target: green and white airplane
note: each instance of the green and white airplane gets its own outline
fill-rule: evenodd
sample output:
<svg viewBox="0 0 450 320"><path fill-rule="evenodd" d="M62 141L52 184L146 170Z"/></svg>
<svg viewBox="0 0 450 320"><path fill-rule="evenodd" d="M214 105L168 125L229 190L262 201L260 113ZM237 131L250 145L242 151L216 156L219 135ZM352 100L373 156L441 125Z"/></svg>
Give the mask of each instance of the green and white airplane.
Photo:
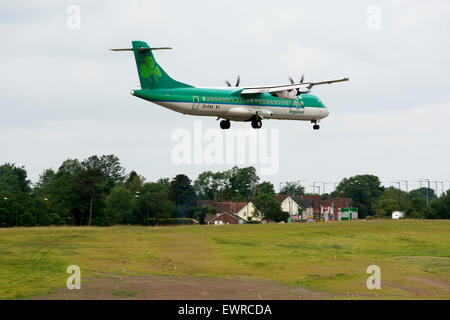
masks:
<svg viewBox="0 0 450 320"><path fill-rule="evenodd" d="M110 49L114 51L134 51L140 82L141 89L130 91L133 95L180 113L198 116L211 116L221 120L220 125L221 129L229 129L231 125L230 121L250 121L254 129L262 128L262 119L300 120L313 122L313 129L320 129L318 121L328 116L328 110L319 98L309 93L313 86L350 80L346 78L316 82L303 82L303 76L298 84L289 77L291 84L272 86L246 87L238 87L240 81L239 76L234 88L227 80L227 87L200 88L174 80L167 74L155 60L152 51L172 48L164 47L150 47L143 41L132 41L132 48L120 49Z"/></svg>

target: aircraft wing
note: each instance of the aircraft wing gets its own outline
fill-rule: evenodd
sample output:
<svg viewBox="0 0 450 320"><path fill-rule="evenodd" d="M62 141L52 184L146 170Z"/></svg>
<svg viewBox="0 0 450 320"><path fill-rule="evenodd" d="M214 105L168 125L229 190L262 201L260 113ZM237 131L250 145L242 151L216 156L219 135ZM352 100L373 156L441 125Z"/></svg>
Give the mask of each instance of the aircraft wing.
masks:
<svg viewBox="0 0 450 320"><path fill-rule="evenodd" d="M306 82L295 84L282 85L272 86L252 87L248 87L244 88L240 91L240 94L254 94L268 92L277 92L295 89L305 87L309 89L316 85L328 84L345 81L349 81L349 78L341 78L343 79L330 80L315 82Z"/></svg>

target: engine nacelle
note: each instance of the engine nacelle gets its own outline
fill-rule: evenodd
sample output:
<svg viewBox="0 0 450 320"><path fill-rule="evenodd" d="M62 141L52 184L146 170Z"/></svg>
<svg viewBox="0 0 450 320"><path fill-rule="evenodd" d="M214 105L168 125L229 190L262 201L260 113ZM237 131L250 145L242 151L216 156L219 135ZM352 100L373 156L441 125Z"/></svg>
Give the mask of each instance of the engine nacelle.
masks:
<svg viewBox="0 0 450 320"><path fill-rule="evenodd" d="M288 90L278 91L270 94L274 96L283 99L296 100L297 98L297 90L293 89L294 90Z"/></svg>

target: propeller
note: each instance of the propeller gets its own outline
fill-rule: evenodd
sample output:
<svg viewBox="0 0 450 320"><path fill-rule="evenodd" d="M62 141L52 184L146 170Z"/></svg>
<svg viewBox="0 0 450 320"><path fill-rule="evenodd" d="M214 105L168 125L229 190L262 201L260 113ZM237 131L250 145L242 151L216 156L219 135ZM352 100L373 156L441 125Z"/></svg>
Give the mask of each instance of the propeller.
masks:
<svg viewBox="0 0 450 320"><path fill-rule="evenodd" d="M304 80L304 74L302 74L300 80L300 82L298 83L302 84ZM295 84L295 83L292 77L290 76L288 77L291 83L291 84ZM299 88L298 88L296 89L295 89L297 93L298 96L301 93ZM311 89L312 86L307 86L308 89ZM303 93L305 93L304 91Z"/></svg>
<svg viewBox="0 0 450 320"><path fill-rule="evenodd" d="M237 80L235 86L236 87L238 87L240 82L240 77L238 74ZM230 87L232 87L231 83L227 80L225 80L225 83Z"/></svg>
<svg viewBox="0 0 450 320"><path fill-rule="evenodd" d="M303 83L304 78L304 74L302 74L301 78L299 83ZM295 83L291 76L289 76L289 79L292 85L293 84Z"/></svg>

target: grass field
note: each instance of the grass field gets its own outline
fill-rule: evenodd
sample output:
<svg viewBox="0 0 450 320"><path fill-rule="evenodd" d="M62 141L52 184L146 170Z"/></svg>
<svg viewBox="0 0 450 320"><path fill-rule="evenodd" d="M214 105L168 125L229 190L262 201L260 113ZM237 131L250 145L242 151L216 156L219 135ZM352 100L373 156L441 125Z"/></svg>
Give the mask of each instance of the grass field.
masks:
<svg viewBox="0 0 450 320"><path fill-rule="evenodd" d="M13 299L42 297L64 287L68 276L65 272L68 265L77 265L81 268L82 283L113 275L135 276L150 275L169 275L233 279L261 279L272 280L290 287L299 287L327 294L326 298L389 298L450 299L450 221L410 220L393 221L389 220L372 220L300 224L235 225L209 226L151 227L124 226L110 227L53 227L0 229L0 299ZM367 270L368 265L377 265L381 268L382 290L370 290L366 288Z"/></svg>

